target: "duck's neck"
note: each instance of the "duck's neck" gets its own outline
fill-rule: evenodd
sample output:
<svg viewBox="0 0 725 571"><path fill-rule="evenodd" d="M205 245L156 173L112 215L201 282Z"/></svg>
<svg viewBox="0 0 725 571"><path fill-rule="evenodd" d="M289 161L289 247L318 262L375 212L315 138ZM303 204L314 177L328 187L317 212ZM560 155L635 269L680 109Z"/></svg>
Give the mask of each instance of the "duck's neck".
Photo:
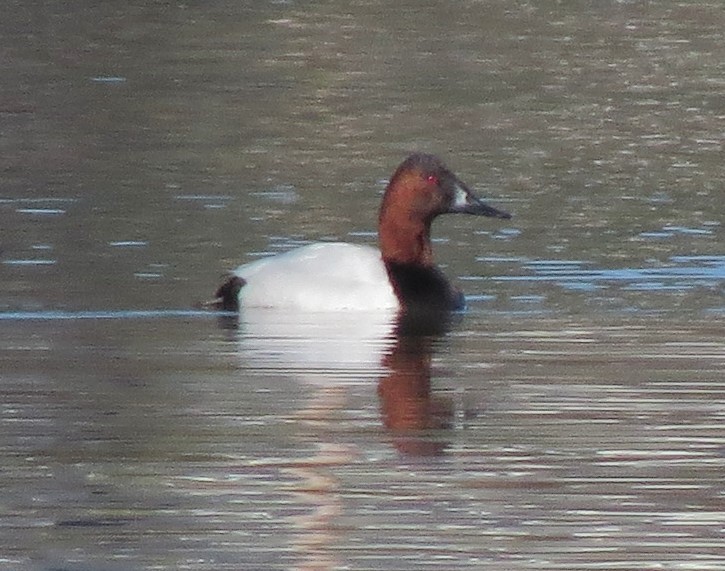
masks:
<svg viewBox="0 0 725 571"><path fill-rule="evenodd" d="M417 265L423 267L434 267L430 237L430 222L382 215L379 222L379 245L384 262Z"/></svg>
<svg viewBox="0 0 725 571"><path fill-rule="evenodd" d="M459 309L464 304L461 292L450 285L444 274L433 263L432 249L430 239L430 222L401 222L401 217L389 220L381 219L379 230L380 249L390 281L403 308L407 310L444 310Z"/></svg>

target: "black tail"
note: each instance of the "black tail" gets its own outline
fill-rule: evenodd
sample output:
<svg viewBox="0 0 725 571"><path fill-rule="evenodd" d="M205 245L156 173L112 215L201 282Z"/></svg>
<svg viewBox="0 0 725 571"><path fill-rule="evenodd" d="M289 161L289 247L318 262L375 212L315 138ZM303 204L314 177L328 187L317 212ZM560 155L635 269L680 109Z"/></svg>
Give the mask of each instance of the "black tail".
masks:
<svg viewBox="0 0 725 571"><path fill-rule="evenodd" d="M221 310L235 312L239 312L239 292L246 282L243 278L232 274L217 290L215 294L215 299L213 303L214 307Z"/></svg>

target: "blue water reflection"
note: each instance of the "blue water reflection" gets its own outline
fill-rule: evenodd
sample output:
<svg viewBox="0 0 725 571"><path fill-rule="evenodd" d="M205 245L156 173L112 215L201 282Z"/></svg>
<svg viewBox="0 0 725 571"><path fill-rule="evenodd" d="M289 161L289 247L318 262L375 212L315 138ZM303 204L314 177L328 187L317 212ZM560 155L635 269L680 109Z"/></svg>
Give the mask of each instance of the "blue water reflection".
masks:
<svg viewBox="0 0 725 571"><path fill-rule="evenodd" d="M702 287L715 288L725 283L725 256L672 256L667 267L609 268L591 268L595 263L578 260L520 260L522 269L531 272L531 275L498 276L491 278L497 281L530 282L550 282L567 289L582 291L598 291L614 285L626 290L649 290L654 291L677 290L684 291Z"/></svg>

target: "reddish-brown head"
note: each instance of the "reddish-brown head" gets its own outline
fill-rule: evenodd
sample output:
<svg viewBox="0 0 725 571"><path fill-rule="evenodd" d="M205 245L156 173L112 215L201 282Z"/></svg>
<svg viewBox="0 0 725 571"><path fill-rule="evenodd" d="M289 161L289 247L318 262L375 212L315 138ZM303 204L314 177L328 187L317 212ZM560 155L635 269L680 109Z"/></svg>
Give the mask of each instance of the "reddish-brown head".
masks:
<svg viewBox="0 0 725 571"><path fill-rule="evenodd" d="M382 255L385 260L429 266L433 264L430 240L430 225L436 216L446 213L463 213L501 218L510 218L510 214L487 205L475 196L466 185L447 168L439 158L428 154L412 154L397 169L390 180L382 201L379 217L379 238Z"/></svg>

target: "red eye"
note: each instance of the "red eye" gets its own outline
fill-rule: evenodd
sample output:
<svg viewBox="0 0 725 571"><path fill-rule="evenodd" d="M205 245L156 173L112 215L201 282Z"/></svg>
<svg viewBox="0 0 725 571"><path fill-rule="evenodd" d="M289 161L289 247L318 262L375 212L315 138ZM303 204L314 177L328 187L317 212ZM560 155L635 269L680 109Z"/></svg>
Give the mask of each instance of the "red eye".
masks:
<svg viewBox="0 0 725 571"><path fill-rule="evenodd" d="M427 177L427 181L432 184L436 184L436 186L439 182L439 180L437 176L432 174Z"/></svg>

